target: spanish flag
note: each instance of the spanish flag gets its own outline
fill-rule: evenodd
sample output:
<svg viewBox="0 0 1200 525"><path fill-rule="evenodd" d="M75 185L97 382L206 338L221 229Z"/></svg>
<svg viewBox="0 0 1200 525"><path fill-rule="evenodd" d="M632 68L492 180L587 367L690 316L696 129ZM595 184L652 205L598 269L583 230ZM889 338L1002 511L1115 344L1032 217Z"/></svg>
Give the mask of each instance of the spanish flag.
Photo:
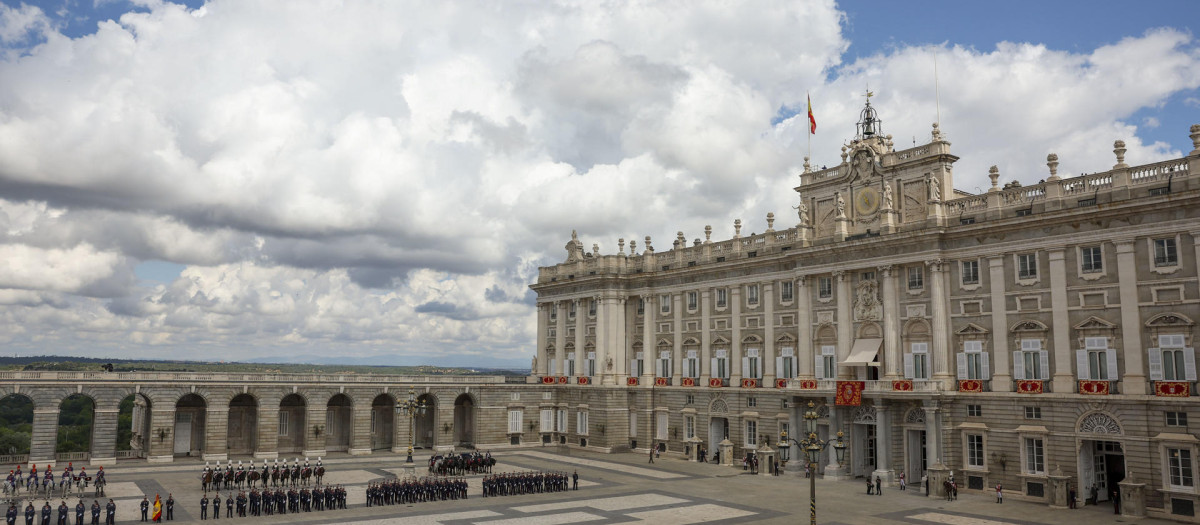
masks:
<svg viewBox="0 0 1200 525"><path fill-rule="evenodd" d="M810 125L810 134L815 134L816 128L817 127L811 104L811 96L806 94L808 101L808 117Z"/></svg>
<svg viewBox="0 0 1200 525"><path fill-rule="evenodd" d="M156 498L153 505L152 520L155 522L161 522L162 506L160 496L156 493Z"/></svg>

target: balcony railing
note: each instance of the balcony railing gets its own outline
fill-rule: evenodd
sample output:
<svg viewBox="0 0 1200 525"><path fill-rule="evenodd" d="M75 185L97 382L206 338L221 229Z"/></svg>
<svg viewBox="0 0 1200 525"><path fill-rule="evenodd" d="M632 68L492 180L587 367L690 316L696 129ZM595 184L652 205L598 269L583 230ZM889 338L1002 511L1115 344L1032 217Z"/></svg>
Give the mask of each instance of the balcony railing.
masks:
<svg viewBox="0 0 1200 525"><path fill-rule="evenodd" d="M401 375L347 374L246 373L126 372L76 371L1 371L0 380L11 381L44 381L55 382L66 381L111 382L143 381L177 383L273 382L278 383L402 383L479 384L506 383L506 376L481 375L475 376Z"/></svg>

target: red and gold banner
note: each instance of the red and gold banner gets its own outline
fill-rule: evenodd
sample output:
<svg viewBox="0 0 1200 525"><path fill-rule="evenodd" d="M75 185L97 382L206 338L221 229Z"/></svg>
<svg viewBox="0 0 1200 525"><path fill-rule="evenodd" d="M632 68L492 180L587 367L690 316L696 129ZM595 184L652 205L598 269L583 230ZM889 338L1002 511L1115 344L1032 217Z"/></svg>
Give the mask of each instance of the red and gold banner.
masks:
<svg viewBox="0 0 1200 525"><path fill-rule="evenodd" d="M1155 381L1155 395L1161 397L1190 397L1190 385L1188 382L1168 381Z"/></svg>
<svg viewBox="0 0 1200 525"><path fill-rule="evenodd" d="M818 388L818 384L816 380L799 380L798 383L798 388L806 390L814 390Z"/></svg>
<svg viewBox="0 0 1200 525"><path fill-rule="evenodd" d="M781 379L776 379L775 384L776 388L787 388L788 384L788 380L787 379L779 378Z"/></svg>
<svg viewBox="0 0 1200 525"><path fill-rule="evenodd" d="M627 380L627 386L637 386L639 382L638 378L636 377L628 377Z"/></svg>
<svg viewBox="0 0 1200 525"><path fill-rule="evenodd" d="M1016 380L1016 390L1018 393L1029 394L1040 394L1044 393L1043 381L1039 380Z"/></svg>
<svg viewBox="0 0 1200 525"><path fill-rule="evenodd" d="M585 385L589 384L590 380L590 378L586 376L581 376L577 378L577 384L581 385Z"/></svg>
<svg viewBox="0 0 1200 525"><path fill-rule="evenodd" d="M958 380L958 391L965 393L981 393L983 390L981 380L967 379L967 380Z"/></svg>
<svg viewBox="0 0 1200 525"><path fill-rule="evenodd" d="M913 391L913 380L892 380L892 387L894 391L905 392L909 392Z"/></svg>
<svg viewBox="0 0 1200 525"><path fill-rule="evenodd" d="M560 384L568 384L570 379L566 376L561 376L557 378L557 382Z"/></svg>
<svg viewBox="0 0 1200 525"><path fill-rule="evenodd" d="M741 388L757 388L759 385L757 379L749 378L744 378L741 382Z"/></svg>
<svg viewBox="0 0 1200 525"><path fill-rule="evenodd" d="M1080 380L1078 388L1079 393L1085 395L1106 395L1110 394L1110 385L1109 381L1084 380Z"/></svg>
<svg viewBox="0 0 1200 525"><path fill-rule="evenodd" d="M656 377L655 380L655 385L658 386L668 386L668 378L662 377Z"/></svg>
<svg viewBox="0 0 1200 525"><path fill-rule="evenodd" d="M712 387L719 387L723 386L723 382L722 379L718 378L710 378L709 382L709 386Z"/></svg>
<svg viewBox="0 0 1200 525"><path fill-rule="evenodd" d="M862 393L865 387L865 381L837 381L836 386L836 400L835 404L841 406L860 406L862 399Z"/></svg>
<svg viewBox="0 0 1200 525"><path fill-rule="evenodd" d="M542 376L541 380L543 384L552 384L555 382L555 378L552 376Z"/></svg>
<svg viewBox="0 0 1200 525"><path fill-rule="evenodd" d="M687 387L694 387L695 385L695 378L686 377L682 379L682 386Z"/></svg>

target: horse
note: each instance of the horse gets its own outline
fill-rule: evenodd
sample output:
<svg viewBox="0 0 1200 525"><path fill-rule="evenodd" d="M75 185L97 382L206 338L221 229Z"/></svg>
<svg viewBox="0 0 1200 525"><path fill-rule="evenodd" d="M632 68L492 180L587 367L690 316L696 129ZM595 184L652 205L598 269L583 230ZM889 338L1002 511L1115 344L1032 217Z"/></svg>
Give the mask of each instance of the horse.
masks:
<svg viewBox="0 0 1200 525"><path fill-rule="evenodd" d="M320 486L322 483L322 479L325 473L325 468L322 466L317 466L314 472L315 477L314 482L316 486Z"/></svg>
<svg viewBox="0 0 1200 525"><path fill-rule="evenodd" d="M291 486L294 487L298 485L301 474L301 469L297 466L292 468L290 480L291 480Z"/></svg>
<svg viewBox="0 0 1200 525"><path fill-rule="evenodd" d="M106 479L103 477L97 477L94 484L95 491L94 493L94 497L104 497L105 495Z"/></svg>
<svg viewBox="0 0 1200 525"><path fill-rule="evenodd" d="M212 486L214 476L212 471L205 470L201 475L202 490L206 494Z"/></svg>
<svg viewBox="0 0 1200 525"><path fill-rule="evenodd" d="M308 486L310 478L312 474L313 470L311 467L304 467L300 476L302 486Z"/></svg>
<svg viewBox="0 0 1200 525"><path fill-rule="evenodd" d="M260 472L256 470L250 470L247 475L249 487L252 490L256 488L257 481L260 479Z"/></svg>
<svg viewBox="0 0 1200 525"><path fill-rule="evenodd" d="M956 499L957 493L957 488L955 483L945 480L943 484L947 501L952 501Z"/></svg>
<svg viewBox="0 0 1200 525"><path fill-rule="evenodd" d="M275 467L271 472L270 477L273 487L278 487L278 482L280 474L279 468ZM265 479L264 482L265 485Z"/></svg>
<svg viewBox="0 0 1200 525"><path fill-rule="evenodd" d="M243 470L236 472L234 484L235 483L236 488L240 490L244 487L247 472Z"/></svg>

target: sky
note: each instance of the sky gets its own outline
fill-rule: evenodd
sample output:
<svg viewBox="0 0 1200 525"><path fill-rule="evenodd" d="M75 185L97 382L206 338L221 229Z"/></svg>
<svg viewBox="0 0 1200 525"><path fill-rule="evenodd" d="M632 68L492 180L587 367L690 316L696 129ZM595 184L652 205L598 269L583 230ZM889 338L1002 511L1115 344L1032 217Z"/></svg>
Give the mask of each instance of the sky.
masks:
<svg viewBox="0 0 1200 525"><path fill-rule="evenodd" d="M88 357L527 367L535 350L534 283L538 267L563 262L572 229L604 255L617 252L617 240L697 238L712 224L714 240L731 237L733 219L743 219L746 233L766 229L765 214L789 215L806 153L817 167L840 163L840 146L851 138L866 89L897 149L927 142L936 120L952 145L956 189L986 191L988 166L997 165L1003 182L1035 183L1047 176L1046 154L1058 153L1060 176L1103 171L1114 165L1113 140L1125 140L1130 165L1177 158L1192 150L1187 127L1200 121L1200 1L1157 1L1131 9L1119 2L661 1L262 1L54 0L0 3L0 355L75 355ZM818 127L810 137L804 108L810 95Z"/></svg>

